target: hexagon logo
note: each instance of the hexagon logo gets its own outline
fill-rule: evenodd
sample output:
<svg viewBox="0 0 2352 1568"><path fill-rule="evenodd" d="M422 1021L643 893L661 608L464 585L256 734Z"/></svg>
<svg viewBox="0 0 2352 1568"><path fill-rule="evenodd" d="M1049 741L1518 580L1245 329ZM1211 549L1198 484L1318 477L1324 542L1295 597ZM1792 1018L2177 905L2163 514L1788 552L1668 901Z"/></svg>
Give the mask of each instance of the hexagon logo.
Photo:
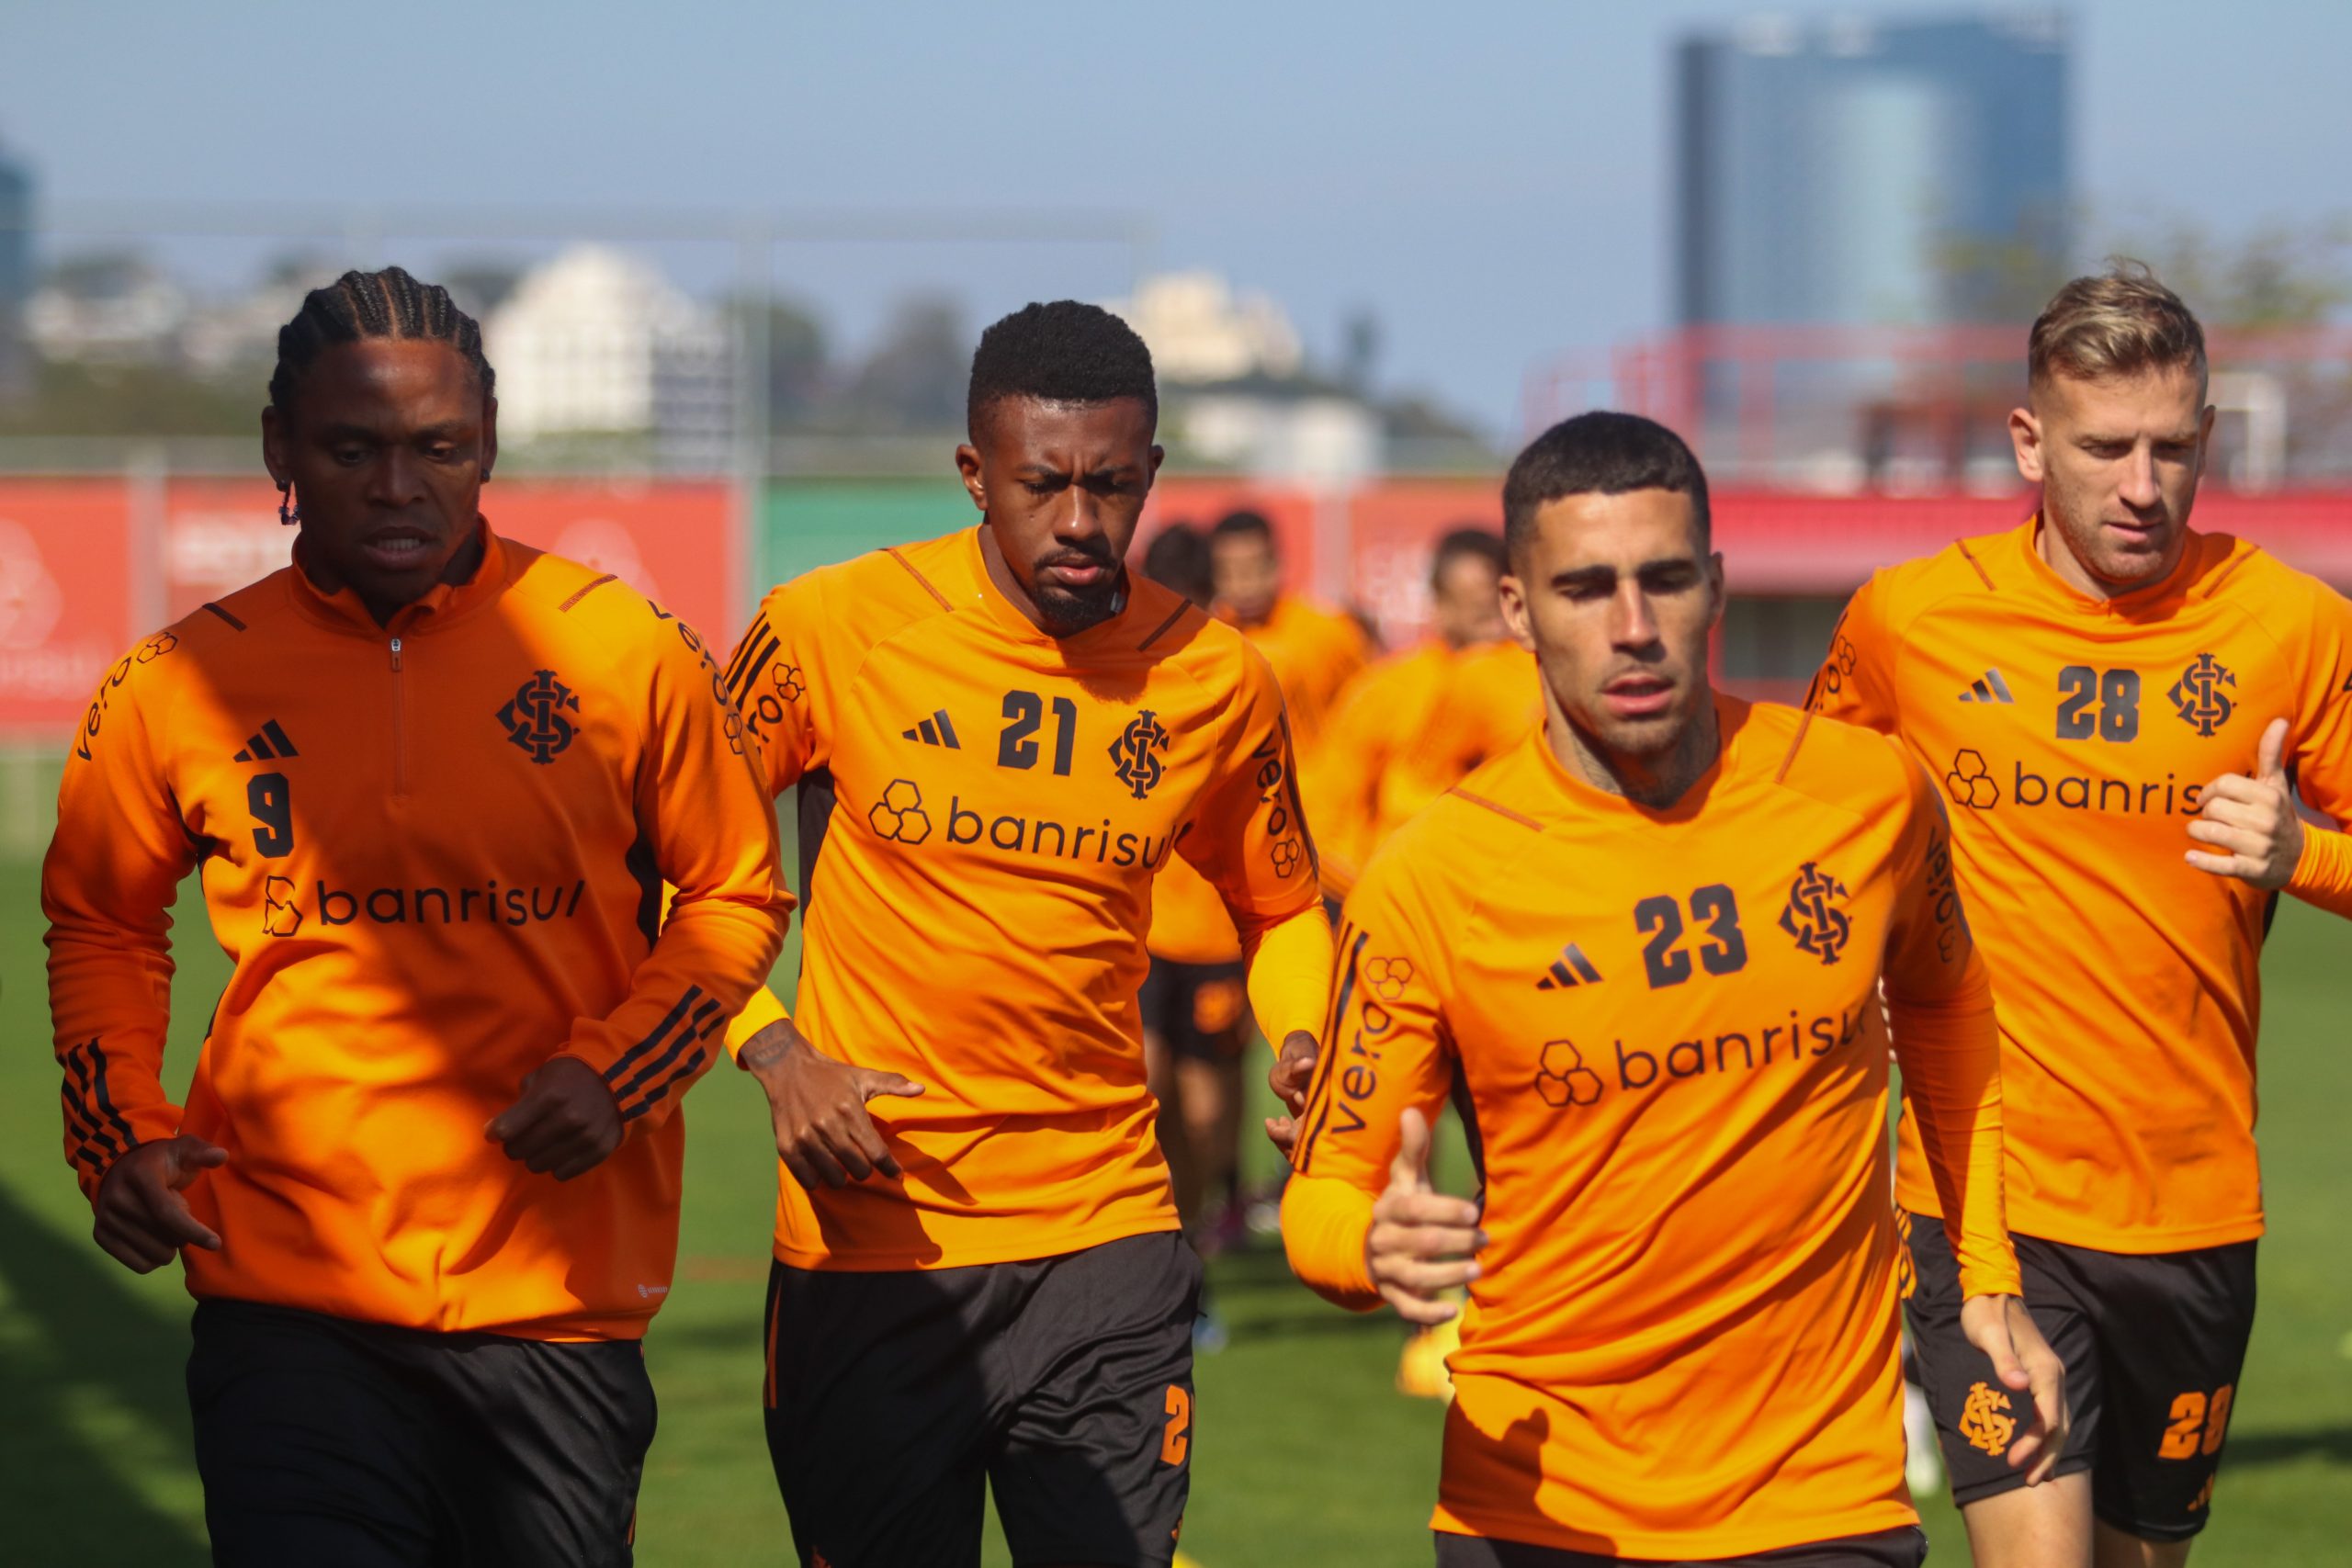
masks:
<svg viewBox="0 0 2352 1568"><path fill-rule="evenodd" d="M1602 1086L1600 1077L1583 1064L1579 1049L1568 1039L1548 1040L1543 1047L1535 1089L1541 1100L1555 1109L1593 1104L1599 1100Z"/></svg>
<svg viewBox="0 0 2352 1568"><path fill-rule="evenodd" d="M1944 778L1948 793L1955 803L1974 810L1988 810L1998 805L2000 798L1998 786L1981 753L1972 749L1962 749L1956 752L1952 766Z"/></svg>
<svg viewBox="0 0 2352 1568"><path fill-rule="evenodd" d="M903 778L892 781L868 813L869 823L878 838L912 846L923 842L931 834L932 823L923 807L920 787L913 782Z"/></svg>
<svg viewBox="0 0 2352 1568"><path fill-rule="evenodd" d="M1366 961L1363 972L1364 984L1377 996L1389 1002L1396 1001L1413 978L1414 971L1411 963L1405 958L1374 956Z"/></svg>

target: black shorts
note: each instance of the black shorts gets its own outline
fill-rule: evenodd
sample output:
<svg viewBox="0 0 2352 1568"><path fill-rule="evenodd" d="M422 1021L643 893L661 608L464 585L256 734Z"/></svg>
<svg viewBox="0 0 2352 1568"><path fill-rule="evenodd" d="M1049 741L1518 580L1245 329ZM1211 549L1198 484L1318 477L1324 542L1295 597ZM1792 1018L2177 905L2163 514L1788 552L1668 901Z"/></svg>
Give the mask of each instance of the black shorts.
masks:
<svg viewBox="0 0 2352 1568"><path fill-rule="evenodd" d="M2091 1472L2094 1513L2106 1525L2149 1541L2185 1540L2204 1529L2255 1314L2256 1242L2166 1254L2119 1255L2020 1235L2013 1237L2030 1314L2065 1366L2072 1432L2055 1474ZM1985 1357L1962 1335L1959 1271L1939 1219L1905 1220L1917 1283L1906 1303L1925 1391L1936 1422L1955 1502L1962 1506L2023 1485L2024 1472L2008 1467L2006 1450L2025 1397L2001 1389Z"/></svg>
<svg viewBox="0 0 2352 1568"><path fill-rule="evenodd" d="M371 1324L260 1303L209 1299L196 1306L187 1382L214 1562L228 1568L615 1568L630 1563L638 1487L656 1422L655 1400L639 1342L548 1343L480 1333L440 1333Z"/></svg>
<svg viewBox="0 0 2352 1568"><path fill-rule="evenodd" d="M1670 1561L1617 1558L1538 1545L1437 1532L1436 1568L1919 1568L1928 1556L1927 1538L1917 1527L1903 1528L1724 1559Z"/></svg>
<svg viewBox="0 0 2352 1568"><path fill-rule="evenodd" d="M774 1266L768 1300L766 1423L770 1450L802 1568L949 1568L980 1562L986 1484L1017 1565L1082 1563L1119 1568L1164 1568L1172 1559L1187 1498L1192 1433L1192 1337L1201 1277L1200 1261L1179 1234L1136 1236L1050 1258L927 1270L850 1273Z"/></svg>
<svg viewBox="0 0 2352 1568"><path fill-rule="evenodd" d="M1239 962L1192 964L1154 957L1137 998L1144 1029L1163 1037L1175 1055L1219 1063L1238 1061L1245 1055L1250 1020L1245 965Z"/></svg>

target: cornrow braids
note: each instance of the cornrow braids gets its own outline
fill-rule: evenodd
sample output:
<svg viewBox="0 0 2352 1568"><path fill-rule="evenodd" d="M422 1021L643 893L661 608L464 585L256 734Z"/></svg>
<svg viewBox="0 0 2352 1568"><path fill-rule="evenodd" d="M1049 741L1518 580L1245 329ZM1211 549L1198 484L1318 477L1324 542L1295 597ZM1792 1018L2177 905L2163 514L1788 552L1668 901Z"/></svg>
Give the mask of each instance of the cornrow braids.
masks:
<svg viewBox="0 0 2352 1568"><path fill-rule="evenodd" d="M399 265L374 272L347 271L333 285L310 291L296 317L279 330L277 362L269 384L269 400L283 418L290 418L292 399L299 377L327 345L374 337L447 342L465 357L487 399L494 390L494 373L484 355L480 324L457 306L446 288L421 282Z"/></svg>

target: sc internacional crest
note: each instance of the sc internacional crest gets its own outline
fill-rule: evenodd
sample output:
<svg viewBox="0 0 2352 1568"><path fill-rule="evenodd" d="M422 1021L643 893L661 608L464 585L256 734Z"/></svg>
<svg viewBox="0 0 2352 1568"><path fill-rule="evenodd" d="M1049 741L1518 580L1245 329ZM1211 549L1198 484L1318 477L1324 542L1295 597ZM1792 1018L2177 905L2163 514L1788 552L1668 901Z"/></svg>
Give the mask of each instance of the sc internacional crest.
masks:
<svg viewBox="0 0 2352 1568"><path fill-rule="evenodd" d="M1169 749L1170 735L1150 709L1144 709L1123 730L1108 750L1118 782L1128 789L1136 800L1144 800L1161 780L1165 770L1159 757Z"/></svg>
<svg viewBox="0 0 2352 1568"><path fill-rule="evenodd" d="M1838 963L1851 936L1851 919L1843 907L1849 889L1836 877L1808 860L1793 880L1779 925L1794 939L1799 949L1818 958L1825 966Z"/></svg>
<svg viewBox="0 0 2352 1568"><path fill-rule="evenodd" d="M581 708L576 694L549 670L541 669L522 684L496 716L513 743L526 751L536 764L548 764L573 742L578 728L566 713L576 715Z"/></svg>

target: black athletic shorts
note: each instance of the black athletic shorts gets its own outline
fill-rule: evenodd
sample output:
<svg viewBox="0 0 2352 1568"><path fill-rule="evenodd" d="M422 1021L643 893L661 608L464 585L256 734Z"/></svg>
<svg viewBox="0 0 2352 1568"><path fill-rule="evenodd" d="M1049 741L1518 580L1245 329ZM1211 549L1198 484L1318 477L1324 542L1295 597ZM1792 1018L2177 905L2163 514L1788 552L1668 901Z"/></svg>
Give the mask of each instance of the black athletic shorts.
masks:
<svg viewBox="0 0 2352 1568"><path fill-rule="evenodd" d="M1246 967L1240 961L1197 965L1154 957L1138 996L1143 1028L1165 1038L1175 1055L1218 1063L1238 1061L1246 1052L1250 1015L1246 986Z"/></svg>
<svg viewBox="0 0 2352 1568"><path fill-rule="evenodd" d="M954 1568L980 1562L985 1487L991 1491L1014 1563L1161 1568L1171 1562L1187 1498L1192 1433L1192 1337L1201 1278L1198 1258L1173 1232L1122 1239L1052 1258L928 1270L821 1271L774 1266L768 1302L766 1423L770 1450L802 1568Z"/></svg>
<svg viewBox="0 0 2352 1568"><path fill-rule="evenodd" d="M2056 1474L2091 1472L2094 1512L2109 1526L2151 1542L2187 1540L2204 1529L2255 1314L2256 1242L2168 1254L2120 1255L2017 1235L2024 1298L2036 1323L2064 1364L2072 1429ZM1925 1391L1936 1422L1955 1502L1963 1505L2023 1485L2025 1473L2007 1465L2007 1445L2030 1400L2000 1387L1985 1357L1962 1336L1958 1268L1939 1219L1905 1217L1917 1283L1906 1303Z"/></svg>
<svg viewBox="0 0 2352 1568"><path fill-rule="evenodd" d="M1928 1556L1926 1536L1917 1526L1837 1539L1732 1558L1695 1560L1632 1559L1596 1555L1544 1546L1437 1532L1436 1568L1919 1568Z"/></svg>
<svg viewBox="0 0 2352 1568"><path fill-rule="evenodd" d="M196 1306L187 1382L214 1563L230 1568L618 1568L630 1563L636 1504L644 1457L655 1434L656 1403L639 1342L548 1343L480 1333L441 1333L367 1323L266 1304L210 1299Z"/></svg>

